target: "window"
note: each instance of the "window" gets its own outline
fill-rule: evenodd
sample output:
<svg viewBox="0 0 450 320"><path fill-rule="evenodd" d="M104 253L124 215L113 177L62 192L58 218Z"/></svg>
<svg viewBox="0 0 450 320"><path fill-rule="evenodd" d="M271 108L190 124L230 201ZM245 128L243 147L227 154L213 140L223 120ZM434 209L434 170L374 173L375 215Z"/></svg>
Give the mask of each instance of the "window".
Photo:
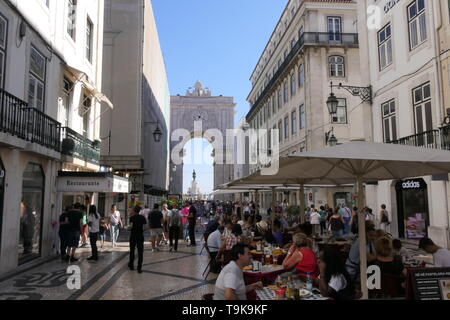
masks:
<svg viewBox="0 0 450 320"><path fill-rule="evenodd" d="M288 139L289 135L289 118L287 115L284 119L284 139Z"/></svg>
<svg viewBox="0 0 450 320"><path fill-rule="evenodd" d="M282 129L282 122L281 119L278 123L279 137L279 142L283 141L282 140L283 135L282 132L283 132Z"/></svg>
<svg viewBox="0 0 450 320"><path fill-rule="evenodd" d="M90 111L92 103L92 102L91 98L85 95L83 95L82 109L81 107L80 110L82 112L83 124L83 135L84 137L89 139L90 131L89 122L90 124Z"/></svg>
<svg viewBox="0 0 450 320"><path fill-rule="evenodd" d="M300 126L300 130L305 128L305 108L303 104L299 107L299 116L300 122L299 120Z"/></svg>
<svg viewBox="0 0 450 320"><path fill-rule="evenodd" d="M392 100L382 104L382 116L383 130L384 142L388 143L397 140L396 119L396 111L395 100Z"/></svg>
<svg viewBox="0 0 450 320"><path fill-rule="evenodd" d="M297 115L296 111L293 111L291 114L291 126L292 134L295 134L297 131Z"/></svg>
<svg viewBox="0 0 450 320"><path fill-rule="evenodd" d="M278 91L277 99L278 101L278 108L279 110L282 106L282 98L281 87Z"/></svg>
<svg viewBox="0 0 450 320"><path fill-rule="evenodd" d="M410 50L412 50L422 43L427 40L426 19L425 0L414 0L408 7L408 16L409 30L410 46Z"/></svg>
<svg viewBox="0 0 450 320"><path fill-rule="evenodd" d="M272 114L275 115L277 110L276 103L276 95L274 94L272 98Z"/></svg>
<svg viewBox="0 0 450 320"><path fill-rule="evenodd" d="M303 36L304 32L304 28L302 25L299 30L299 38L300 40Z"/></svg>
<svg viewBox="0 0 450 320"><path fill-rule="evenodd" d="M86 57L88 61L92 63L92 54L93 32L93 24L89 18L87 18L86 33Z"/></svg>
<svg viewBox="0 0 450 320"><path fill-rule="evenodd" d="M304 66L305 65L301 64L298 69L298 78L299 86L303 86L305 82L305 79Z"/></svg>
<svg viewBox="0 0 450 320"><path fill-rule="evenodd" d="M285 60L288 55L288 50L285 50L284 54L284 58Z"/></svg>
<svg viewBox="0 0 450 320"><path fill-rule="evenodd" d="M332 43L340 43L341 41L341 35L342 31L341 24L341 18L339 17L328 17L328 24L329 42Z"/></svg>
<svg viewBox="0 0 450 320"><path fill-rule="evenodd" d="M22 190L22 200L20 203L20 220L18 251L18 255L19 265L24 263L41 255L41 242L43 219L42 215L44 211L43 204L43 199L45 188L45 177L41 166L30 162L23 173Z"/></svg>
<svg viewBox="0 0 450 320"><path fill-rule="evenodd" d="M414 108L415 122L416 134L419 134L433 130L432 115L431 90L430 83L427 83L417 88L413 89L413 96ZM418 145L422 146L430 144L434 142L432 131L429 135L423 135L418 137Z"/></svg>
<svg viewBox="0 0 450 320"><path fill-rule="evenodd" d="M63 99L62 104L61 117L62 121L61 122L63 127L69 127L70 119L70 114L71 96L71 92L73 85L68 79L64 77L63 84Z"/></svg>
<svg viewBox="0 0 450 320"><path fill-rule="evenodd" d="M391 25L389 24L383 28L378 34L379 59L380 66L380 70L382 70L391 64L392 64L393 57L392 48L391 29Z"/></svg>
<svg viewBox="0 0 450 320"><path fill-rule="evenodd" d="M0 88L3 88L4 84L5 72L6 59L7 43L8 24L6 19L2 16L0 14Z"/></svg>
<svg viewBox="0 0 450 320"><path fill-rule="evenodd" d="M296 79L295 72L291 75L290 79L291 78L290 80L291 84L291 96L294 96L296 93Z"/></svg>
<svg viewBox="0 0 450 320"><path fill-rule="evenodd" d="M283 99L284 99L283 101L285 105L288 101L289 96L288 89L288 83L286 79L284 82L283 89L284 87L283 94Z"/></svg>
<svg viewBox="0 0 450 320"><path fill-rule="evenodd" d="M344 58L341 56L330 56L329 59L329 63L330 77L345 77L345 71Z"/></svg>
<svg viewBox="0 0 450 320"><path fill-rule="evenodd" d="M268 121L271 117L271 111L272 109L271 104L271 100L269 100L266 105L267 115L267 119Z"/></svg>
<svg viewBox="0 0 450 320"><path fill-rule="evenodd" d="M295 43L295 39L294 39L292 40L291 41L291 49L294 47L296 42Z"/></svg>
<svg viewBox="0 0 450 320"><path fill-rule="evenodd" d="M347 112L346 99L344 98L338 98L338 102L337 112L332 118L332 123L342 124L346 124L347 122Z"/></svg>
<svg viewBox="0 0 450 320"><path fill-rule="evenodd" d="M41 111L44 111L45 80L46 66L46 58L42 55L32 46L31 48L30 59L29 87L28 90L28 101L29 107L37 108Z"/></svg>
<svg viewBox="0 0 450 320"><path fill-rule="evenodd" d="M76 11L77 1L75 0L67 0L68 2L67 21L67 32L73 40L75 40L76 34Z"/></svg>

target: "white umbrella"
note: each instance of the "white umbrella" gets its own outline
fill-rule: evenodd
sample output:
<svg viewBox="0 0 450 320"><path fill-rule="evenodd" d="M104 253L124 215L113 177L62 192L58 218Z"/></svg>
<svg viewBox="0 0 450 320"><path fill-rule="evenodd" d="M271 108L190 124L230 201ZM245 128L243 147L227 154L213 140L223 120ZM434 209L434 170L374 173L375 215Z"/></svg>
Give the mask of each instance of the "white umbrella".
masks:
<svg viewBox="0 0 450 320"><path fill-rule="evenodd" d="M237 180L231 183L232 185L247 184L251 183L264 184L299 182L315 184L322 183L340 185L356 182L358 189L359 226L358 224L360 250L361 268L361 282L364 299L368 298L366 266L366 248L365 219L361 210L364 206L363 191L363 183L384 180L392 180L431 175L450 173L450 152L448 151L389 144L356 141L315 151L306 152L295 156L279 159L277 164L279 168L277 175L261 175L261 172L257 172L244 179Z"/></svg>

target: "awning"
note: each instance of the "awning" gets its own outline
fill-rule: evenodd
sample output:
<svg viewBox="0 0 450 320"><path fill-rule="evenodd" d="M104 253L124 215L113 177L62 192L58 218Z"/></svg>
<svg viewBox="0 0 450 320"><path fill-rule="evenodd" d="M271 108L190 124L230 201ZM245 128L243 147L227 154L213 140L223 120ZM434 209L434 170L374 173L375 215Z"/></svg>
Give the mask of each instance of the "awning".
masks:
<svg viewBox="0 0 450 320"><path fill-rule="evenodd" d="M128 179L114 175L108 172L81 172L59 171L57 181L57 192L89 192L112 193L129 193L129 183Z"/></svg>
<svg viewBox="0 0 450 320"><path fill-rule="evenodd" d="M105 102L111 109L113 109L113 105L112 103L105 94L101 93L90 80L86 72L83 71L79 68L66 64L65 66L67 70L72 73L76 78L77 76L78 81L81 82L86 89L91 92L95 99L101 102Z"/></svg>

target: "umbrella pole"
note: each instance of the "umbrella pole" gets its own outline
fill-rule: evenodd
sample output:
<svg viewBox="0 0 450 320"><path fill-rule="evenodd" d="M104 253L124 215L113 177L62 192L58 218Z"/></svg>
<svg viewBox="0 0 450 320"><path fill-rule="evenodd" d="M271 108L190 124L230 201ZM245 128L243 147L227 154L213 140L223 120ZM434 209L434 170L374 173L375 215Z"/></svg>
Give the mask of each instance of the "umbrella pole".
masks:
<svg viewBox="0 0 450 320"><path fill-rule="evenodd" d="M358 236L359 242L360 264L360 275L361 283L362 299L368 299L367 276L367 260L366 243L366 239L365 218L363 210L364 204L364 200L363 193L364 193L362 176L357 176L358 200Z"/></svg>
<svg viewBox="0 0 450 320"><path fill-rule="evenodd" d="M300 218L300 222L302 225L305 221L305 193L304 184L302 183L300 183L299 196Z"/></svg>

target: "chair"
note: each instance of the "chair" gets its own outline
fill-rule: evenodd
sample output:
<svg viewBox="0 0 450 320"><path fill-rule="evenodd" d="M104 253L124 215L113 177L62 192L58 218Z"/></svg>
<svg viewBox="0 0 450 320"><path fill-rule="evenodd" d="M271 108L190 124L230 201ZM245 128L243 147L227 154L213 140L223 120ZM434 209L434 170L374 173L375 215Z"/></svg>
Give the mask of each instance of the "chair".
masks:
<svg viewBox="0 0 450 320"><path fill-rule="evenodd" d="M205 277L206 278L207 278L210 272L210 268L214 258L213 258L209 249L211 248L215 249L219 249L220 248L213 247L209 247L207 244L207 236L205 236L206 240L205 238L204 248L205 248L207 252L209 257L209 261L202 274L203 276L208 268L209 268L208 272Z"/></svg>
<svg viewBox="0 0 450 320"><path fill-rule="evenodd" d="M213 300L214 295L213 293L210 293L206 294L202 296L202 300L211 301Z"/></svg>
<svg viewBox="0 0 450 320"><path fill-rule="evenodd" d="M208 236L211 234L207 232L204 232L203 237L204 243L202 248L200 252L200 256L202 254L203 248L204 250L207 245L207 242Z"/></svg>

